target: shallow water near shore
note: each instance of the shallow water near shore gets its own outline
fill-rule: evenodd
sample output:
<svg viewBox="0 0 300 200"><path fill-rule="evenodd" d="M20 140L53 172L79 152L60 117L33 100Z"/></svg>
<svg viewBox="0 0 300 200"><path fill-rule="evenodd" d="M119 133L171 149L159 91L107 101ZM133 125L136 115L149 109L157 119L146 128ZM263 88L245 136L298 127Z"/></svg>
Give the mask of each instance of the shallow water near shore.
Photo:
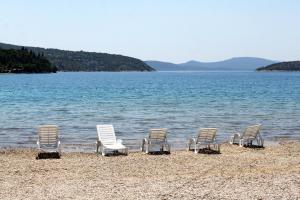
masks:
<svg viewBox="0 0 300 200"><path fill-rule="evenodd" d="M300 139L300 73L256 72L155 72L151 73L127 72L114 73L104 72L85 72L69 73L63 72L55 74L40 74L0 75L0 147L15 146L34 147L36 139L36 129L39 124L57 124L60 128L61 139L66 148L83 149L87 146L92 147L97 137L95 124L114 124L118 137L123 138L125 143L135 148L139 146L141 139L146 136L149 128L155 128L164 127L169 129L169 140L175 148L181 148L185 146L187 138L194 137L199 127L218 127L218 141L226 141L232 132L241 131L248 125L259 123L263 125L261 133L268 140L275 140L279 138Z"/></svg>

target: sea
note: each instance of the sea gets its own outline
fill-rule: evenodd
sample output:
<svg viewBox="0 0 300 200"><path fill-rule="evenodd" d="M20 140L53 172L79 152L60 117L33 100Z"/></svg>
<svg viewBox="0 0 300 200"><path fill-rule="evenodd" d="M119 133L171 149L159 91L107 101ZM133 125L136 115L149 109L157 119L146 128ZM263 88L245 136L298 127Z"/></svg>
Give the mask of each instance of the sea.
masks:
<svg viewBox="0 0 300 200"><path fill-rule="evenodd" d="M210 72L198 71L196 72L62 72L51 74L0 74L0 148L36 148L37 132L37 126L47 124L57 124L60 129L60 139L64 151L94 151L97 138L96 124L113 124L118 138L123 139L124 143L134 150L139 150L142 139L148 135L149 129L154 128L168 128L168 140L172 148L185 148L189 138L195 137L199 128L213 127L218 128L217 139L220 143L228 141L231 134L243 131L247 126L255 124L262 124L261 134L266 141L277 141L283 139L300 140L300 72L231 72L218 71Z"/></svg>

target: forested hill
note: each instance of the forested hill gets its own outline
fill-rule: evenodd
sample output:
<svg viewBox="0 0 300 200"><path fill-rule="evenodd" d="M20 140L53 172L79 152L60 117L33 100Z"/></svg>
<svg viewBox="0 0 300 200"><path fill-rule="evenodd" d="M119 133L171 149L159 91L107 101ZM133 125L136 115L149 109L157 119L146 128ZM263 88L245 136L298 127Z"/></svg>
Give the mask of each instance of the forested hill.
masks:
<svg viewBox="0 0 300 200"><path fill-rule="evenodd" d="M300 61L292 61L288 62L282 62L273 64L263 67L257 69L257 71L300 71Z"/></svg>
<svg viewBox="0 0 300 200"><path fill-rule="evenodd" d="M36 47L25 47L28 49L38 54L42 54L53 64L57 67L59 71L154 71L154 69L146 64L142 61L138 59L130 57L119 55L103 53L88 52L80 51L70 51L55 49L48 49ZM21 46L12 45L8 44L0 43L0 48L5 49L21 49Z"/></svg>
<svg viewBox="0 0 300 200"><path fill-rule="evenodd" d="M37 54L30 50L23 48L19 50L13 49L6 50L0 48L0 73L50 73L55 72L57 71L56 67L51 64L42 54L38 53Z"/></svg>

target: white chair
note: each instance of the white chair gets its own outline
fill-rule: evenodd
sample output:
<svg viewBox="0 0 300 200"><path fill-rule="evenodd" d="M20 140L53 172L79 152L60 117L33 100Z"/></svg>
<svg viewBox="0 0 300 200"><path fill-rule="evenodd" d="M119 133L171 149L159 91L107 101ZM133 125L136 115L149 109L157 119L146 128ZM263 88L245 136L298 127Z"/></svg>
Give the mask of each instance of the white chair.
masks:
<svg viewBox="0 0 300 200"><path fill-rule="evenodd" d="M167 141L167 129L163 128L164 129L150 129L148 138L144 138L142 142L142 145L141 150L144 152L149 153L153 147L159 148L160 152L169 154L170 152L170 146L168 142Z"/></svg>
<svg viewBox="0 0 300 200"><path fill-rule="evenodd" d="M258 146L263 147L264 141L260 133L261 125L260 124L249 126L245 129L245 130L243 134L237 133L233 134L230 138L229 144L239 144L240 147L249 146L253 145L253 141L257 141L256 142Z"/></svg>
<svg viewBox="0 0 300 200"><path fill-rule="evenodd" d="M201 128L203 129L199 129L197 137L189 139L188 144L188 150L194 150L195 153L198 153L201 148L205 148L214 150L218 152L220 152L220 143L219 145L216 141L216 134L218 129L216 128Z"/></svg>
<svg viewBox="0 0 300 200"><path fill-rule="evenodd" d="M96 152L98 153L100 147L100 151L104 157L106 155L107 151L122 151L123 154L128 155L128 148L126 147L122 144L122 140L118 139L118 141L116 138L114 129L113 125L98 125L96 126L98 135L97 146Z"/></svg>
<svg viewBox="0 0 300 200"><path fill-rule="evenodd" d="M59 131L58 126L54 125L43 125L38 127L38 138L37 142L38 150L41 152L58 152L60 155L61 150L60 147L59 135Z"/></svg>

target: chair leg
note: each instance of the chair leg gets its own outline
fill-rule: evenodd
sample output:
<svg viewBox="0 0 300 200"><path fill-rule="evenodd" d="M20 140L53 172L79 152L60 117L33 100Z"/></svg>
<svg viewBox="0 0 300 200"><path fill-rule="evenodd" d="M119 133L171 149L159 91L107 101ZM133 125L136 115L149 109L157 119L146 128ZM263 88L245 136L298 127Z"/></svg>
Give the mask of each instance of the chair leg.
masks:
<svg viewBox="0 0 300 200"><path fill-rule="evenodd" d="M194 151L195 154L199 153L198 152L197 148L197 144L195 144Z"/></svg>
<svg viewBox="0 0 300 200"><path fill-rule="evenodd" d="M244 140L242 139L240 139L239 144L240 147L243 147L244 145Z"/></svg>
<svg viewBox="0 0 300 200"><path fill-rule="evenodd" d="M263 139L259 138L257 140L258 146L264 147L263 146Z"/></svg>
<svg viewBox="0 0 300 200"><path fill-rule="evenodd" d="M238 144L241 142L239 142L241 139L239 134L235 134L231 136L229 142L231 144Z"/></svg>
<svg viewBox="0 0 300 200"><path fill-rule="evenodd" d="M234 136L231 136L229 142L231 144L235 143L234 142Z"/></svg>
<svg viewBox="0 0 300 200"><path fill-rule="evenodd" d="M145 150L145 140L143 139L141 147L141 151L144 152Z"/></svg>
<svg viewBox="0 0 300 200"><path fill-rule="evenodd" d="M103 149L102 147L101 152L102 156L105 156L106 155L104 147Z"/></svg>
<svg viewBox="0 0 300 200"><path fill-rule="evenodd" d="M260 134L259 134L257 138L257 142L259 146L263 147L263 143L264 143L263 139Z"/></svg>
<svg viewBox="0 0 300 200"><path fill-rule="evenodd" d="M191 149L191 143L192 145L191 138L188 142L188 146L187 150L190 151Z"/></svg>
<svg viewBox="0 0 300 200"><path fill-rule="evenodd" d="M170 145L168 144L166 144L166 149L168 150L166 150L169 155L170 153Z"/></svg>

